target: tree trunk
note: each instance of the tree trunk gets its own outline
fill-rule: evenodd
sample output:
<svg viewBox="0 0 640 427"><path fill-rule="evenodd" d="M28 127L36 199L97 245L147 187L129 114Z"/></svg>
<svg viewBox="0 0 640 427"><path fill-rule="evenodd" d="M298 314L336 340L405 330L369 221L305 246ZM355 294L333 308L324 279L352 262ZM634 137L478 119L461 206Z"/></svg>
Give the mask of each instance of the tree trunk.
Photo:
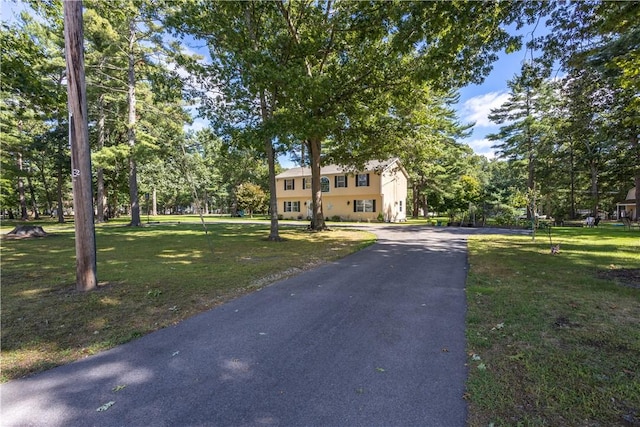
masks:
<svg viewBox="0 0 640 427"><path fill-rule="evenodd" d="M596 163L593 160L590 164L591 186L591 193L593 204L592 214L597 218L598 210L599 199L598 180L598 168Z"/></svg>
<svg viewBox="0 0 640 427"><path fill-rule="evenodd" d="M131 212L131 221L129 225L138 227L142 225L140 218L140 211L137 181L137 166L135 156L136 134L135 135L136 117L135 68L135 54L134 50L136 39L136 34L135 23L132 18L129 27L129 40L128 63L128 141L130 149L129 158L129 189Z"/></svg>
<svg viewBox="0 0 640 427"><path fill-rule="evenodd" d="M278 213L277 206L276 190L275 155L272 142L273 141L269 140L265 142L265 148L267 156L269 173L270 208L270 233L268 239L271 241L277 241L281 240L279 233Z"/></svg>
<svg viewBox="0 0 640 427"><path fill-rule="evenodd" d="M635 154L636 161L635 162L636 165L634 181L635 181L635 213L636 215L635 220L640 222L640 142L638 136L639 129L635 129L634 134L631 140L631 152Z"/></svg>
<svg viewBox="0 0 640 427"><path fill-rule="evenodd" d="M424 194L423 197L423 204L422 202L423 208L423 214L425 219L427 219L429 215L429 210L428 199L426 194Z"/></svg>
<svg viewBox="0 0 640 427"><path fill-rule="evenodd" d="M418 218L419 214L419 194L418 187L417 183L414 182L412 185L412 200L413 204L412 209L412 217L414 218Z"/></svg>
<svg viewBox="0 0 640 427"><path fill-rule="evenodd" d="M157 216L157 192L155 187L154 186L152 193L152 214L153 216Z"/></svg>
<svg viewBox="0 0 640 427"><path fill-rule="evenodd" d="M574 153L573 144L571 141L570 148L570 218L575 220L576 216L575 190L575 174Z"/></svg>
<svg viewBox="0 0 640 427"><path fill-rule="evenodd" d="M51 215L52 215L53 205L53 201L51 195L49 184L49 182L44 172L44 166L39 166L40 178L43 184L43 185L45 192L47 204L47 212Z"/></svg>
<svg viewBox="0 0 640 427"><path fill-rule="evenodd" d="M534 143L531 137L529 137L528 147L528 175L527 184L529 189L532 193L532 197L535 198L535 174L534 151ZM534 220L535 216L535 207L532 203L531 207L528 207L527 214L527 220Z"/></svg>
<svg viewBox="0 0 640 427"><path fill-rule="evenodd" d="M280 241L276 192L275 163L275 155L272 138L269 136L264 136L264 141L265 153L267 156L269 175L270 209L270 232L268 238L271 241ZM259 94L260 98L260 111L261 119L263 124L267 123L272 117L274 99L270 106L268 103L265 89L261 89ZM253 49L258 52L258 37L252 13L252 7L245 8L245 21L250 34ZM237 203L234 203L232 210L235 215L237 207ZM270 94L275 98L275 93Z"/></svg>
<svg viewBox="0 0 640 427"><path fill-rule="evenodd" d="M59 224L65 223L64 213L63 198L63 190L65 182L61 161L63 156L59 153L58 157L57 174L57 216ZM62 150L59 146L59 151Z"/></svg>
<svg viewBox="0 0 640 427"><path fill-rule="evenodd" d="M82 13L82 2L74 0L64 0L64 18L65 52L67 71L67 88L69 108L69 131L71 150L73 191L74 199L74 215L76 258L76 289L83 291L93 290L97 285L97 274L95 232L93 217L91 167L91 155L89 142L85 76L84 71Z"/></svg>
<svg viewBox="0 0 640 427"><path fill-rule="evenodd" d="M312 211L313 215L312 222L312 230L324 230L327 228L325 222L323 211L322 199L321 182L321 141L319 137L314 137L308 141L309 152L311 161L312 183L311 182L312 192L312 201L313 207Z"/></svg>
<svg viewBox="0 0 640 427"><path fill-rule="evenodd" d="M26 178L27 178L27 182L29 189L32 207L33 212L35 221L36 220L40 220L40 216L36 199L35 195L35 191L32 183L31 176L31 172L30 168L28 168Z"/></svg>
<svg viewBox="0 0 640 427"><path fill-rule="evenodd" d="M19 172L18 181L18 189L20 208L21 216L21 220L28 220L28 214L26 200L25 192L24 183L22 175L23 171L23 160L22 153L18 152L17 155L17 164Z"/></svg>

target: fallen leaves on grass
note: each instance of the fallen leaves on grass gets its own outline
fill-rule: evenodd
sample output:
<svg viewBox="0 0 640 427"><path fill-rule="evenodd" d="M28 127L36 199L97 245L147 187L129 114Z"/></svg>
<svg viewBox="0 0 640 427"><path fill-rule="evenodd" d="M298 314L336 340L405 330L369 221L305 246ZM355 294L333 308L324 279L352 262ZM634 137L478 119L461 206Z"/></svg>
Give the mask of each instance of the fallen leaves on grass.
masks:
<svg viewBox="0 0 640 427"><path fill-rule="evenodd" d="M116 403L114 402L116 401L111 401L109 402L108 402L96 409L97 412L102 412L107 410Z"/></svg>

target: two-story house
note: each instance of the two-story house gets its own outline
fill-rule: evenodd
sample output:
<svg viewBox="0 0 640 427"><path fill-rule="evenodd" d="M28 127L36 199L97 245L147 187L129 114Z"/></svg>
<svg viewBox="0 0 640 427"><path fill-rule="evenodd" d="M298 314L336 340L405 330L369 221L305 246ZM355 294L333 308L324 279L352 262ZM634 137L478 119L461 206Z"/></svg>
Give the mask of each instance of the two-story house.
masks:
<svg viewBox="0 0 640 427"><path fill-rule="evenodd" d="M354 173L335 165L321 167L321 185L324 216L330 219L337 216L344 220L369 221L381 218L388 222L406 221L406 209L408 174L398 159L394 158L384 162L376 161L369 162L363 171ZM276 176L276 195L278 203L278 214L285 219L309 219L312 215L311 168L299 167L290 169Z"/></svg>

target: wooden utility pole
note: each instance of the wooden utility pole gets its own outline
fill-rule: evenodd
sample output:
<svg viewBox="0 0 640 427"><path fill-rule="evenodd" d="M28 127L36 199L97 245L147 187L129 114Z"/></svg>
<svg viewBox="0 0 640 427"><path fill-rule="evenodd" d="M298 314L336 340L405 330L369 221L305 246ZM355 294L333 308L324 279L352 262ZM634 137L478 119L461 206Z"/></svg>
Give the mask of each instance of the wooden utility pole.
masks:
<svg viewBox="0 0 640 427"><path fill-rule="evenodd" d="M82 0L64 0L64 25L67 86L69 113L69 136L71 148L71 157L74 209L76 260L76 288L81 291L88 291L96 288L97 284L96 248L92 198L91 155L88 134L88 123L83 48L83 29Z"/></svg>

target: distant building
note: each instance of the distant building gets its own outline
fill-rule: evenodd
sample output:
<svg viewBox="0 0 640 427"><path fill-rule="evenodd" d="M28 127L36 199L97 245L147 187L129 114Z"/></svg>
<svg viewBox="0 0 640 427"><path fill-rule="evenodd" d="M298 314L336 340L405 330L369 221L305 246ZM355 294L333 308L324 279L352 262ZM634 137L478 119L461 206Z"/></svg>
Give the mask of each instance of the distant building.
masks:
<svg viewBox="0 0 640 427"><path fill-rule="evenodd" d="M375 220L381 217L384 221L391 222L406 221L406 208L408 175L398 159L394 158L384 162L372 161L368 163L363 171L349 172L336 165L323 166L320 173L323 209L325 218L340 217L341 220L368 221ZM307 219L312 217L311 168L299 167L290 169L276 176L276 193L279 215L286 219Z"/></svg>
<svg viewBox="0 0 640 427"><path fill-rule="evenodd" d="M636 200L635 196L636 192L636 188L634 187L628 191L627 195L625 200L616 204L616 218L619 219L624 217L628 218L633 221L639 220L637 211L636 213Z"/></svg>

